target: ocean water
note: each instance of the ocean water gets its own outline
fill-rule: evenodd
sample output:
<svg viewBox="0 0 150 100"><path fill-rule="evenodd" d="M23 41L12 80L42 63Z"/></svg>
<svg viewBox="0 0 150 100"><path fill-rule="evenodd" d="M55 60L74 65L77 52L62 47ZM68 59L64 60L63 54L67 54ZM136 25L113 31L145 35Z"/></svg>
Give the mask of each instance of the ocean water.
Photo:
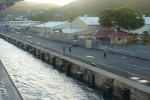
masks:
<svg viewBox="0 0 150 100"><path fill-rule="evenodd" d="M12 79L14 83L20 92L24 99L25 100L106 100L101 93L88 87L87 85L79 81L68 77L63 73L60 72L55 69L52 68L52 66L45 63L40 60L35 58L30 54L1 39L0 40L0 59L3 63Z"/></svg>

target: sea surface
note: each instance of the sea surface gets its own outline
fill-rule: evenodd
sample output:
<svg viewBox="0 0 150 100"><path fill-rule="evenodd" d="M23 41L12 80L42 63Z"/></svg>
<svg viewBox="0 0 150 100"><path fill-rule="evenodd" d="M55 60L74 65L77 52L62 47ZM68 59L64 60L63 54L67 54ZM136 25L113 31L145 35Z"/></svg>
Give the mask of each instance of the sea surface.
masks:
<svg viewBox="0 0 150 100"><path fill-rule="evenodd" d="M0 59L6 68L13 81L17 87L24 99L25 100L106 100L101 93L88 87L87 85L77 80L70 78L65 75L65 73L60 72L55 69L52 68L52 66L45 63L40 60L35 58L30 54L5 41L1 39L0 40Z"/></svg>

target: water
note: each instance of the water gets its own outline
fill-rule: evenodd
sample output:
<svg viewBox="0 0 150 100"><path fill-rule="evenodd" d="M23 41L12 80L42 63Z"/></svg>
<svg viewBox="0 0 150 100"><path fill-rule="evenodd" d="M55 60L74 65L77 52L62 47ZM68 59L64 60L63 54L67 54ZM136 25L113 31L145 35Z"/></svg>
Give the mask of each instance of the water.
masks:
<svg viewBox="0 0 150 100"><path fill-rule="evenodd" d="M66 77L65 73L61 73L58 71L52 68L52 66L45 63L33 57L33 56L26 52L12 45L1 39L0 40L0 58L7 70L15 84L21 93L21 94L25 100L104 100L104 99L100 93L88 87L84 84L78 81L68 77Z"/></svg>

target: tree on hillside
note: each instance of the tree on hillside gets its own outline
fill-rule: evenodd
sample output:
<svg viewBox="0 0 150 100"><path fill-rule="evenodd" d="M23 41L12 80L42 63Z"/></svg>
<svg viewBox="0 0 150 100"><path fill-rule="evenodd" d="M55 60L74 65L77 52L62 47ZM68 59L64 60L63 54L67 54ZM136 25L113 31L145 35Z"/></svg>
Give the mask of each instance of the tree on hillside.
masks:
<svg viewBox="0 0 150 100"><path fill-rule="evenodd" d="M31 16L27 18L34 21L36 21L47 22L48 20L48 18L41 14L37 16Z"/></svg>
<svg viewBox="0 0 150 100"><path fill-rule="evenodd" d="M101 12L100 15L100 22L102 26L108 27L115 26L119 31L120 29L121 28L122 28L126 30L134 30L139 28L143 26L144 24L144 20L143 18L138 16L138 15L132 8L128 7L123 7L119 8L113 9L108 9Z"/></svg>
<svg viewBox="0 0 150 100"><path fill-rule="evenodd" d="M150 17L150 10L146 11L145 10L144 14L146 17Z"/></svg>

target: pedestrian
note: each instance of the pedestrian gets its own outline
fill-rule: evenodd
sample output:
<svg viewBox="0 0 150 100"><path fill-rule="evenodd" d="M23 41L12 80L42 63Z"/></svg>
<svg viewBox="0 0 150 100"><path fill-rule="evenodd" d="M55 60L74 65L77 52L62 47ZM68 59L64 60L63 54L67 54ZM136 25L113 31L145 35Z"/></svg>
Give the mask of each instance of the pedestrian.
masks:
<svg viewBox="0 0 150 100"><path fill-rule="evenodd" d="M106 58L106 49L104 49L104 58Z"/></svg>
<svg viewBox="0 0 150 100"><path fill-rule="evenodd" d="M65 46L63 46L63 55L65 52Z"/></svg>
<svg viewBox="0 0 150 100"><path fill-rule="evenodd" d="M70 44L69 49L70 54L72 50L72 46Z"/></svg>

